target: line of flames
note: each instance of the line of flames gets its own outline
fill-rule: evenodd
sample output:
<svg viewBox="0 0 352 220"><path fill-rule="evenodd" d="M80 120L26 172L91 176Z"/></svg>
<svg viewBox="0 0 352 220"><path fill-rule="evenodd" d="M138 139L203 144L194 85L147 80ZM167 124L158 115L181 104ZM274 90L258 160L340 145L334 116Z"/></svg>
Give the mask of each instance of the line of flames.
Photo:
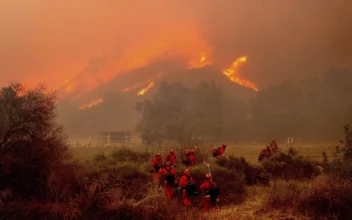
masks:
<svg viewBox="0 0 352 220"><path fill-rule="evenodd" d="M159 73L157 74L152 77L141 83L138 83L134 85L124 89L124 90L121 91L124 92L128 92L132 90L138 89L145 85L149 84L149 83L154 81L158 79L162 76L166 74L164 73Z"/></svg>
<svg viewBox="0 0 352 220"><path fill-rule="evenodd" d="M238 70L242 65L246 63L247 59L246 55L241 57L237 58L232 64L230 68L226 69L223 70L223 74L231 81L244 87L252 89L257 92L259 90L258 89L251 81L242 79L237 76ZM144 85L148 84L148 85L137 93L138 97L146 94L149 90L155 86L155 80L159 79L161 76L165 74L166 73L159 73L147 80L141 83L136 84L130 87L124 89L122 92L128 92L132 90L138 89ZM190 63L189 67L190 69L197 68L201 68L209 64L211 64L211 62L207 63L207 60L204 52L201 54L200 63L198 64ZM82 109L90 108L97 105L102 102L104 102L102 98L99 99L94 101L88 104L83 105L79 108Z"/></svg>
<svg viewBox="0 0 352 220"><path fill-rule="evenodd" d="M232 64L230 68L223 70L223 74L227 76L231 81L247 88L253 89L253 90L257 92L258 90L258 89L253 83L248 80L245 80L241 79L237 76L236 75L239 68L239 67L247 61L247 57L246 56L242 56L242 57L237 58Z"/></svg>
<svg viewBox="0 0 352 220"><path fill-rule="evenodd" d="M149 91L152 87L154 87L155 84L153 80L152 82L149 83L147 87L143 89L139 92L138 92L137 96L138 94L138 96L143 95Z"/></svg>
<svg viewBox="0 0 352 220"><path fill-rule="evenodd" d="M96 100L89 103L90 104L81 105L80 108L81 110L93 107L94 106L98 105L98 104L103 102L104 100L101 98L100 98Z"/></svg>

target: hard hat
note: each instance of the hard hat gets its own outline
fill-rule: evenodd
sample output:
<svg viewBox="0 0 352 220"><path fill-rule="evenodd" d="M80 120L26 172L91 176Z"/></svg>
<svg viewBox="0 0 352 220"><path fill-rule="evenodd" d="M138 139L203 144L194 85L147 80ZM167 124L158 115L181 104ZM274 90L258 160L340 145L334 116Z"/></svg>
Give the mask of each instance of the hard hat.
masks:
<svg viewBox="0 0 352 220"><path fill-rule="evenodd" d="M165 166L171 166L171 162L169 161L168 160L165 164Z"/></svg>
<svg viewBox="0 0 352 220"><path fill-rule="evenodd" d="M208 179L212 178L211 174L209 173L208 173L204 176Z"/></svg>
<svg viewBox="0 0 352 220"><path fill-rule="evenodd" d="M175 151L174 150L174 149L170 149L170 153Z"/></svg>
<svg viewBox="0 0 352 220"><path fill-rule="evenodd" d="M184 174L186 175L190 175L190 170L189 169L185 169Z"/></svg>
<svg viewBox="0 0 352 220"><path fill-rule="evenodd" d="M161 156L161 154L162 153L158 152L157 151L156 156Z"/></svg>

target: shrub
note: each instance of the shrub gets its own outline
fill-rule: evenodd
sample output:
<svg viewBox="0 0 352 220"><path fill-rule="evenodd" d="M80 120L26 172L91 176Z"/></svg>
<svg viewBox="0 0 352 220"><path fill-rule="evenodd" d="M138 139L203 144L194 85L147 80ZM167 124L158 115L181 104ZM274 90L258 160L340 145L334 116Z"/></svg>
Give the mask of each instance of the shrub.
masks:
<svg viewBox="0 0 352 220"><path fill-rule="evenodd" d="M98 153L94 155L94 160L97 161L105 161L107 159L106 155L102 152L103 153Z"/></svg>
<svg viewBox="0 0 352 220"><path fill-rule="evenodd" d="M298 206L299 210L304 213L308 213L313 216L320 218L322 217L342 219L352 219L352 186L351 182L343 179L338 179L334 178L317 182L310 187L307 191L305 196L300 200L300 204Z"/></svg>
<svg viewBox="0 0 352 220"><path fill-rule="evenodd" d="M300 197L302 192L302 184L304 184L297 181L292 181L276 180L275 182L274 180L272 187L270 191L267 195L263 202L263 207L266 208L276 208L274 209L281 208L292 208L296 204Z"/></svg>
<svg viewBox="0 0 352 220"><path fill-rule="evenodd" d="M263 160L262 163L263 167L275 178L281 178L286 180L295 179L310 179L320 174L319 170L316 169L317 163L313 162L307 157L299 156L291 152L296 152L292 149L289 155L282 153L278 153L269 158Z"/></svg>
<svg viewBox="0 0 352 220"><path fill-rule="evenodd" d="M212 177L213 175L213 181L215 181L220 190L221 197L226 201L233 203L238 203L243 201L245 193L244 180L242 176L236 172L234 172L223 167L216 165L212 165L210 166ZM198 165L191 168L191 174L196 181L196 184L198 188L205 179L205 174L208 173L208 168L204 165Z"/></svg>
<svg viewBox="0 0 352 220"><path fill-rule="evenodd" d="M125 148L121 148L121 149L111 152L111 153L109 156L116 160L118 162L126 162L141 163L151 160L151 156L150 153L146 152L138 152Z"/></svg>
<svg viewBox="0 0 352 220"><path fill-rule="evenodd" d="M216 162L219 166L224 167L235 172L244 177L246 183L250 185L255 184L261 183L266 184L269 182L269 176L265 169L261 166L259 166L253 165L247 162L244 157L240 157L240 158L232 156L228 156L230 157L220 157L216 159Z"/></svg>

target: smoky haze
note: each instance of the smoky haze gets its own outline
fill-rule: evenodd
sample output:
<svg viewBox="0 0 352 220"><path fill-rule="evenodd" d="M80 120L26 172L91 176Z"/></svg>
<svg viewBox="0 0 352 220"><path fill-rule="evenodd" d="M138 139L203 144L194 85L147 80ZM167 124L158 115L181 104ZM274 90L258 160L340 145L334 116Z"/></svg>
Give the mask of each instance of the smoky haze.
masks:
<svg viewBox="0 0 352 220"><path fill-rule="evenodd" d="M57 86L56 83L78 74L85 64L97 58L107 61L131 48L135 48L153 38L161 31L170 29L176 25L193 26L198 28L200 32L215 49L216 59L228 64L234 56L249 55L250 63L243 69L243 74L262 87L284 79L296 77L336 65L346 65L351 62L352 52L352 44L348 41L352 39L351 14L352 3L348 0L334 1L323 0L299 1L269 1L224 0L220 2L199 0L191 1L164 1L158 0L150 2L144 1L105 1L81 0L70 2L36 0L30 1L2 1L0 9L0 48L1 84L6 85L10 80L25 81L32 83L43 82L50 86Z"/></svg>
<svg viewBox="0 0 352 220"><path fill-rule="evenodd" d="M84 101L98 98L106 91L102 88L115 78L118 71L114 68L102 70L110 64L124 59L127 54L131 56L149 46L151 42L167 39L175 45L172 51L179 46L176 42L189 38L195 38L184 49L194 50L212 47L212 58L217 65L227 66L236 58L243 55L249 56L247 64L241 68L240 75L256 84L260 89L290 79L297 79L335 67L349 66L352 61L352 26L351 1L346 0L334 1L325 0L289 1L259 0L255 1L239 0L212 1L208 0L180 1L143 1L79 0L71 2L35 0L29 1L19 0L0 2L0 68L1 76L0 85L5 86L11 81L17 81L32 85L43 83L50 87L59 88L68 80L77 80L80 85L76 85L76 89L85 89L87 78L93 78L100 86L99 94L94 94L94 88L85 93ZM139 82L137 73L131 82ZM187 82L186 73L179 75ZM67 117L74 117L68 113Z"/></svg>

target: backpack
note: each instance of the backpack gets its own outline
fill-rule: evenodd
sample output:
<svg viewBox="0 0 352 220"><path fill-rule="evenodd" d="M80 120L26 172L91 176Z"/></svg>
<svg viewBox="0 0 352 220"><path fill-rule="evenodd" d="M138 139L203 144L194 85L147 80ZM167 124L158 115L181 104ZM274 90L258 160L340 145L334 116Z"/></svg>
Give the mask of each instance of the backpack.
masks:
<svg viewBox="0 0 352 220"><path fill-rule="evenodd" d="M188 195L191 195L196 191L196 187L194 183L189 179L191 178L187 176L187 180L186 191Z"/></svg>
<svg viewBox="0 0 352 220"><path fill-rule="evenodd" d="M216 202L216 199L219 195L220 197L220 189L212 183L211 182L211 186L207 193L208 196L209 194L211 198L211 202L214 203Z"/></svg>
<svg viewBox="0 0 352 220"><path fill-rule="evenodd" d="M183 160L183 164L187 166L189 166L191 163L190 156L185 156Z"/></svg>
<svg viewBox="0 0 352 220"><path fill-rule="evenodd" d="M174 184L175 180L175 176L170 172L168 171L165 176L165 179L168 184Z"/></svg>
<svg viewBox="0 0 352 220"><path fill-rule="evenodd" d="M211 153L213 153L213 157L216 157L220 155L218 153L219 149L219 148L215 150Z"/></svg>
<svg viewBox="0 0 352 220"><path fill-rule="evenodd" d="M161 167L161 165L158 161L158 163L154 165L155 172L159 172L159 171Z"/></svg>

